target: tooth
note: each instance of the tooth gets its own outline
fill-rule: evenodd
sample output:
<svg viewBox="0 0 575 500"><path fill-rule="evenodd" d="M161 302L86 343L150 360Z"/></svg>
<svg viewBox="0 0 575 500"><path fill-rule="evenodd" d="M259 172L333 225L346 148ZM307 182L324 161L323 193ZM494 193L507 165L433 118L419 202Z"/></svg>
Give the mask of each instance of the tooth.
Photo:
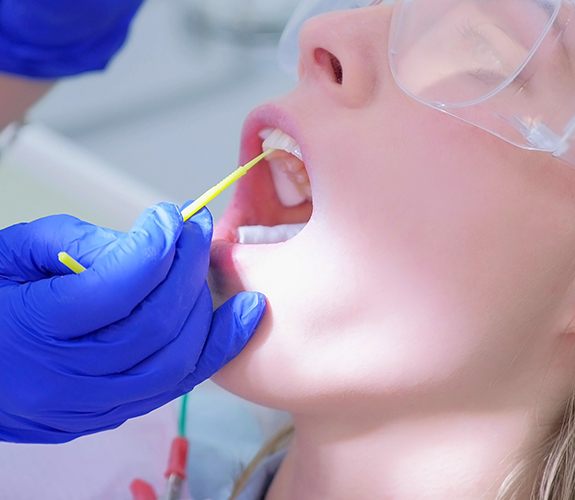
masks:
<svg viewBox="0 0 575 500"><path fill-rule="evenodd" d="M284 207L292 207L297 206L311 199L311 188L305 188L309 183L309 179L303 163L301 149L297 142L291 137L278 129L265 128L258 134L264 141L262 146L263 150L275 149L268 159L278 199Z"/></svg>
<svg viewBox="0 0 575 500"><path fill-rule="evenodd" d="M299 234L306 224L290 224L286 225L280 225L271 227L265 226L242 226L237 229L238 243L241 244L272 244L285 242Z"/></svg>
<svg viewBox="0 0 575 500"><path fill-rule="evenodd" d="M305 172L305 168L302 162L298 161L296 162L289 162L287 165L287 171L293 174L295 174L301 171ZM306 176L307 178L307 174L306 172Z"/></svg>
<svg viewBox="0 0 575 500"><path fill-rule="evenodd" d="M270 149L280 150L289 153L303 162L303 158L299 144L291 137L278 129L273 130L270 134L269 129L264 129L260 134L262 138L269 133L269 134L265 139L263 145L263 150L266 151Z"/></svg>
<svg viewBox="0 0 575 500"><path fill-rule="evenodd" d="M276 155L268 160L276 191L278 198L282 205L286 207L294 207L299 205L306 201L306 196L302 193L299 185L293 182L293 174L289 174L289 162L300 161L284 154L285 156Z"/></svg>
<svg viewBox="0 0 575 500"><path fill-rule="evenodd" d="M305 171L300 173L294 176L298 184L309 184L309 178L306 172Z"/></svg>
<svg viewBox="0 0 575 500"><path fill-rule="evenodd" d="M309 181L302 159L301 149L295 140L281 130L268 128L262 130L259 135L264 141L262 148L265 150L272 149L276 150L268 158L275 187L278 198L282 205L286 207L292 207L297 206L307 201L308 197L302 192L301 185ZM302 180L297 180L299 175ZM302 174L306 176L303 180Z"/></svg>

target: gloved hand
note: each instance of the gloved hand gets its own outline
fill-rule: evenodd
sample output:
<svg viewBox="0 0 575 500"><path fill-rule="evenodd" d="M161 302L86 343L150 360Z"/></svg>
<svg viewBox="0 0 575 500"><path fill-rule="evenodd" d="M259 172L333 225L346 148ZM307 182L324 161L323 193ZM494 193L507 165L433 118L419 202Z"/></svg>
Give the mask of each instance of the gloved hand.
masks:
<svg viewBox="0 0 575 500"><path fill-rule="evenodd" d="M130 23L143 0L0 0L0 71L30 77L51 79L104 68L113 56L122 46L128 34Z"/></svg>
<svg viewBox="0 0 575 500"><path fill-rule="evenodd" d="M246 292L233 298L214 313L210 293L206 284L213 220L205 209L184 225L178 208L166 203L147 210L129 233L119 233L88 224L68 216L54 216L0 231L0 441L46 443L62 443L83 435L117 427L127 419L144 414L187 392L212 375L241 351L255 330L265 310L265 298L259 294ZM71 274L56 258L59 251L67 251L89 269L80 275Z"/></svg>

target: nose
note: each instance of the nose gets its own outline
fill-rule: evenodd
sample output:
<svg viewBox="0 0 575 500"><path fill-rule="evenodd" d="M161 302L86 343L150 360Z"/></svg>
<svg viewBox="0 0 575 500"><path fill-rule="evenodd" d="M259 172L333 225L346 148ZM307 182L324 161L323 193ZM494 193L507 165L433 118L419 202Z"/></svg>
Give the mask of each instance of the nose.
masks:
<svg viewBox="0 0 575 500"><path fill-rule="evenodd" d="M300 60L299 71L301 84L310 83L322 86L331 97L347 107L361 107L372 99L377 92L382 81L387 67L387 44L391 14L390 7L379 5L360 9L334 12L313 18L304 25L300 37Z"/></svg>

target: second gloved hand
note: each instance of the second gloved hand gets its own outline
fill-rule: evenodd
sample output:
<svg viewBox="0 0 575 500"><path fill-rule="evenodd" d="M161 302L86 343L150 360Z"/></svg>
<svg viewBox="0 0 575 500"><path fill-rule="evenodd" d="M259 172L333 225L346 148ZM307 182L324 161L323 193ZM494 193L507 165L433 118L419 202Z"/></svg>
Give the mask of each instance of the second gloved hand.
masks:
<svg viewBox="0 0 575 500"><path fill-rule="evenodd" d="M143 0L0 0L0 71L30 77L51 79L104 68L123 44L127 36L131 22Z"/></svg>
<svg viewBox="0 0 575 500"><path fill-rule="evenodd" d="M148 412L187 392L212 375L241 351L257 327L265 308L265 299L259 294L243 292L214 312L206 281L212 232L212 219L205 209L187 223L183 223L177 206L165 204L146 211L130 233L118 233L97 227L66 216L51 217L0 231L0 441L48 443L65 442L82 435L116 427L128 419ZM57 253L63 249L89 268L82 275L63 275L68 271L57 261Z"/></svg>

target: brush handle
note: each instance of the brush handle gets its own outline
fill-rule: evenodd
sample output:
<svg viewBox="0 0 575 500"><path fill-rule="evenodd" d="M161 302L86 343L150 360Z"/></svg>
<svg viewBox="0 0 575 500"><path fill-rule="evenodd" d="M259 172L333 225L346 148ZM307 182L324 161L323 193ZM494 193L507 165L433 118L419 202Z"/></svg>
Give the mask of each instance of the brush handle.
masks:
<svg viewBox="0 0 575 500"><path fill-rule="evenodd" d="M182 216L184 221L188 221L191 217L197 213L207 205L249 172L252 168L261 162L265 158L275 150L270 149L264 152L245 165L240 167L202 195L186 208L182 210Z"/></svg>

